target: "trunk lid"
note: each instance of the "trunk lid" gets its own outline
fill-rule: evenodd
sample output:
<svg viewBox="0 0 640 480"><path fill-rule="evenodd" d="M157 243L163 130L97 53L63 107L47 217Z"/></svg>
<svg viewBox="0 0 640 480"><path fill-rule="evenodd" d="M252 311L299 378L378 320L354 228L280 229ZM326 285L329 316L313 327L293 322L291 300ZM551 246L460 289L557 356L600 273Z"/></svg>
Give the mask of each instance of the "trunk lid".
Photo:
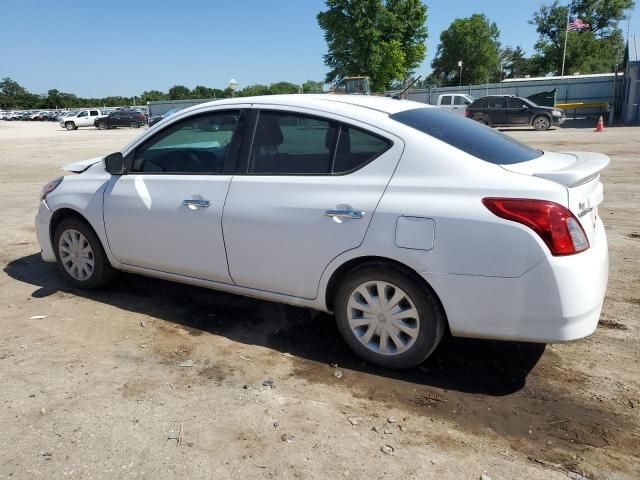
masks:
<svg viewBox="0 0 640 480"><path fill-rule="evenodd" d="M567 190L568 198L567 206L580 222L589 240L593 245L595 227L598 216L598 205L603 201L603 186L600 180L600 172L609 165L610 160L608 156L603 154L590 152L566 152L562 153L546 152L541 156L532 160L520 163L508 165L501 165L504 169L517 173L531 175L549 180L564 186Z"/></svg>

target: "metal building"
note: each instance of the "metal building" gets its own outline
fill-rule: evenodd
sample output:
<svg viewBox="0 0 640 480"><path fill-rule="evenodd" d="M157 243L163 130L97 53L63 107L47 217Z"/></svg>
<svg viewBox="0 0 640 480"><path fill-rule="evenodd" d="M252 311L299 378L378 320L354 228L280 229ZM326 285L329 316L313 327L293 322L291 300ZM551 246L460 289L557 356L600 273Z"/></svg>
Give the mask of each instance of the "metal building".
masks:
<svg viewBox="0 0 640 480"><path fill-rule="evenodd" d="M622 118L624 123L631 124L640 124L640 37L636 36L629 36L625 54L625 79L623 89Z"/></svg>

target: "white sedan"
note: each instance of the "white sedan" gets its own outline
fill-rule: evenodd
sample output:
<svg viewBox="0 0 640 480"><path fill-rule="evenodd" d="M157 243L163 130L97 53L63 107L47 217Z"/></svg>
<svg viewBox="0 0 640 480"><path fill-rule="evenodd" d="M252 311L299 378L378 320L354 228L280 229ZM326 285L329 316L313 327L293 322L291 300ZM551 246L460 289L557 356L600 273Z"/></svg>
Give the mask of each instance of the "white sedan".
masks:
<svg viewBox="0 0 640 480"><path fill-rule="evenodd" d="M58 178L44 186L36 223L43 261L56 262L63 277L76 288L102 287L119 270L335 313L340 332L353 350L364 359L386 367L403 368L419 364L433 352L447 329L455 336L540 342L568 341L584 337L595 331L605 295L608 273L607 238L597 209L604 196L599 174L609 163L607 155L579 152L555 153L535 150L483 125L413 102L376 97L328 95L287 95L223 100L194 106L163 120L117 153L70 165L66 169L80 174Z"/></svg>

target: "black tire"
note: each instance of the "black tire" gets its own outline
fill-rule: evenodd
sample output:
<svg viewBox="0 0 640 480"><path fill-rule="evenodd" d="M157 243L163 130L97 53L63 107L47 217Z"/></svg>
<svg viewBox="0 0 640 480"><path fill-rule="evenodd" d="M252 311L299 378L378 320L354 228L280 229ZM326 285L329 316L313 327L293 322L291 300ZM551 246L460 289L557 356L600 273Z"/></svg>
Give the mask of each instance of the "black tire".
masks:
<svg viewBox="0 0 640 480"><path fill-rule="evenodd" d="M69 131L76 130L77 128L77 127L74 122L66 122L65 124L65 128Z"/></svg>
<svg viewBox="0 0 640 480"><path fill-rule="evenodd" d="M76 287L84 289L95 289L104 286L115 278L117 271L113 268L109 262L99 239L91 227L84 221L78 218L69 218L62 221L57 227L53 236L53 247L55 254L58 268L67 282ZM69 230L74 230L80 232L86 239L91 247L94 265L91 273L86 280L80 280L69 274L63 265L61 259L60 239L64 233Z"/></svg>
<svg viewBox="0 0 640 480"><path fill-rule="evenodd" d="M395 265L382 262L372 262L355 268L344 277L339 287L335 300L335 314L338 328L345 341L356 354L368 362L387 368L400 369L413 367L421 363L433 352L440 342L446 330L446 321L444 312L434 292L411 273ZM350 327L348 317L348 303L351 295L357 287L369 281L385 281L403 290L410 298L418 312L420 319L420 326L416 340L405 352L389 355L378 353L373 351L360 342Z"/></svg>
<svg viewBox="0 0 640 480"><path fill-rule="evenodd" d="M131 122L130 125L129 125L131 129L138 128L139 128L139 124L136 122Z"/></svg>
<svg viewBox="0 0 640 480"><path fill-rule="evenodd" d="M485 125L489 126L489 122L482 117L476 117L472 119L482 124Z"/></svg>
<svg viewBox="0 0 640 480"><path fill-rule="evenodd" d="M101 130L104 130L108 128L106 124L107 123L102 122L98 122L97 124L97 128Z"/></svg>
<svg viewBox="0 0 640 480"><path fill-rule="evenodd" d="M549 129L551 125L551 123L547 116L541 115L539 115L533 118L532 125L535 130L541 131L545 131Z"/></svg>

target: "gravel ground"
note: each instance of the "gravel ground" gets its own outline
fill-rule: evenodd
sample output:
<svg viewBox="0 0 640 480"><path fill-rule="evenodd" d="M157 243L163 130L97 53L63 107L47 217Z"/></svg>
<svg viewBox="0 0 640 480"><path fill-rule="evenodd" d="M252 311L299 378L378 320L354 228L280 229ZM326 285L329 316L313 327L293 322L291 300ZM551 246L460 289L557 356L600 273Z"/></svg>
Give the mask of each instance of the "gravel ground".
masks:
<svg viewBox="0 0 640 480"><path fill-rule="evenodd" d="M54 266L41 262L33 224L39 189L66 163L115 151L141 132L127 129L62 131L57 124L0 122L0 183L1 189L0 272L0 478L24 479L233 478L479 479L482 473L494 479L563 479L572 471L591 479L640 479L640 208L640 129L631 127L608 128L605 133L593 133L593 126L539 132L513 129L506 133L542 149L591 150L610 154L613 164L604 172L605 201L599 210L608 231L611 258L609 289L599 328L591 338L570 344L540 345L447 338L430 361L412 371L394 372L370 367L351 354L340 338L331 315L125 274L107 289L96 292L75 291L63 284Z"/></svg>

